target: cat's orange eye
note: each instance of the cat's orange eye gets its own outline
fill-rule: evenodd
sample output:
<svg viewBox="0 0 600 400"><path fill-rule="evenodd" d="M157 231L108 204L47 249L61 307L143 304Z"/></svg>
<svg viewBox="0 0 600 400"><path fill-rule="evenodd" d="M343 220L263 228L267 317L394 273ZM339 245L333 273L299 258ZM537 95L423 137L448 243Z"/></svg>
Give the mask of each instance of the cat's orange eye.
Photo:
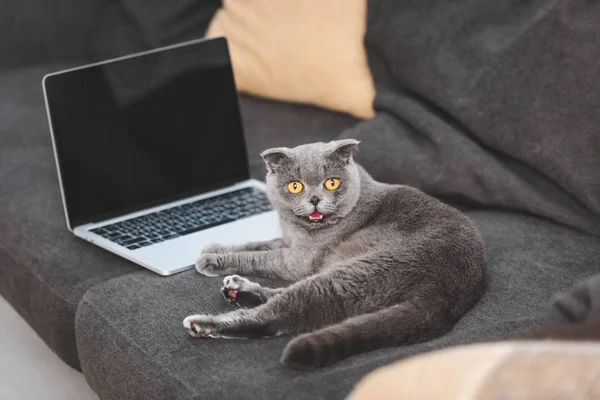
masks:
<svg viewBox="0 0 600 400"><path fill-rule="evenodd" d="M301 182L297 181L291 181L287 186L288 189L290 193L296 194L300 193L303 189L303 185Z"/></svg>
<svg viewBox="0 0 600 400"><path fill-rule="evenodd" d="M324 184L325 188L331 191L336 190L340 185L340 180L337 178L331 178L327 180L326 180Z"/></svg>

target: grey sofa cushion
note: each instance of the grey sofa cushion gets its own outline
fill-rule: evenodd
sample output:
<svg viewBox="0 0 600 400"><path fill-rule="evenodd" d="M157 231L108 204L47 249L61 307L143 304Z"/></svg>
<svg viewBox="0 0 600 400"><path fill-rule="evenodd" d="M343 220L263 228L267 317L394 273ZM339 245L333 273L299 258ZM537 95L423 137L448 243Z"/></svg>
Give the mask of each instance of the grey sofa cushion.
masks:
<svg viewBox="0 0 600 400"><path fill-rule="evenodd" d="M554 293L597 271L600 254L600 240L540 219L502 212L480 211L469 213L483 235L486 246L488 290L479 304L457 324L452 332L428 343L382 350L354 357L329 368L307 372L290 371L279 364L279 356L289 337L254 340L201 340L189 338L181 320L190 313L215 313L231 309L218 290L221 278L205 278L192 271L167 278L160 277L148 272L141 272L114 279L96 286L86 293L78 309L76 322L77 342L83 370L87 380L102 399L201 399L222 398L299 399L330 399L343 398L359 378L374 368L412 354L451 345L507 337L539 326L546 304Z"/></svg>
<svg viewBox="0 0 600 400"><path fill-rule="evenodd" d="M378 93L375 109L378 113L377 128L389 141L363 145L363 158L373 161L377 155L382 157L378 171L437 195L461 196L478 203L534 213L600 236L600 133L600 80L597 73L600 60L600 5L594 2L541 0L532 2L509 0L486 1L460 0L452 2L373 0L369 2L366 46ZM373 133L370 128L357 133L364 137ZM401 154L401 148L412 148ZM385 155L382 149L391 149Z"/></svg>
<svg viewBox="0 0 600 400"><path fill-rule="evenodd" d="M12 70L0 73L0 292L63 360L75 368L79 367L74 334L74 319L76 307L84 293L95 284L141 269L125 260L77 238L67 231L60 194L42 92L41 79L45 73L62 69L70 64ZM314 140L331 138L355 122L352 118L315 109L262 101L244 97L241 101L248 142L255 176L262 177L264 168L258 154L265 147L287 143L300 143L305 137Z"/></svg>
<svg viewBox="0 0 600 400"><path fill-rule="evenodd" d="M472 203L481 206L517 210L545 217L590 233L600 234L600 216L594 213L575 197L547 176L523 162L484 147L477 138L461 129L445 114L424 104L408 93L380 88L375 98L376 117L343 132L337 139L353 138L361 141L356 159L362 164L379 180L391 183L404 183L418 188L437 197ZM595 175L597 169L577 170L576 175L590 177ZM561 158L560 147L553 148L556 158Z"/></svg>

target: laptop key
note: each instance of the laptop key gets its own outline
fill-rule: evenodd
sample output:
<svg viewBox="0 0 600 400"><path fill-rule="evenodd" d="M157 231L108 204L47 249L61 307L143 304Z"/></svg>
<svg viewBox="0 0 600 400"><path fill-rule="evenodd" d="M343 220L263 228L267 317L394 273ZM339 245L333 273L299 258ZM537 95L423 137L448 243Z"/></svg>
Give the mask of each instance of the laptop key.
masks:
<svg viewBox="0 0 600 400"><path fill-rule="evenodd" d="M124 246L129 246L127 245L135 244L145 239L139 238L132 238L134 239L129 239L121 242L120 244Z"/></svg>
<svg viewBox="0 0 600 400"><path fill-rule="evenodd" d="M125 234L120 234L119 236L111 238L110 240L117 242L122 242L128 240L132 238L132 236Z"/></svg>

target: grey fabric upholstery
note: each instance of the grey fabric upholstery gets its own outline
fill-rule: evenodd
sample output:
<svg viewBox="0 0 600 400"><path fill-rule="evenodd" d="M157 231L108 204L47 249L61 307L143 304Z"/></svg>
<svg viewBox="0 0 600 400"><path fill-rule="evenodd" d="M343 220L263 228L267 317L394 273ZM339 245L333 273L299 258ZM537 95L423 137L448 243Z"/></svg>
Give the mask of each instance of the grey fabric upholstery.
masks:
<svg viewBox="0 0 600 400"><path fill-rule="evenodd" d="M1 4L0 21L0 69L25 65L74 61L84 59L99 9L104 1L100 0L55 0L51 1L41 0L3 0Z"/></svg>
<svg viewBox="0 0 600 400"><path fill-rule="evenodd" d="M76 369L80 367L75 345L74 316L79 300L88 289L100 282L141 269L119 257L78 239L67 231L59 189L42 91L41 80L45 73L66 68L73 64L59 64L43 67L22 68L0 72L0 292L63 360ZM266 147L282 144L281 131L290 137L289 143L301 143L306 137L312 140L327 139L354 123L352 118L312 108L267 102L243 96L241 104L255 177L262 178L264 167L257 153Z"/></svg>
<svg viewBox="0 0 600 400"><path fill-rule="evenodd" d="M382 350L354 357L330 368L309 372L290 371L279 364L279 356L289 337L253 340L203 340L190 338L182 325L182 319L192 313L215 313L231 309L218 290L222 279L203 277L192 271L164 279L149 272L134 273L96 286L86 293L78 310L76 320L77 342L83 370L89 383L102 399L205 399L220 398L301 399L342 399L359 378L374 368L412 354L446 346L512 336L538 326L547 303L553 294L598 271L597 261L600 256L600 240L540 219L501 212L479 211L469 213L484 237L489 267L487 273L488 289L480 303L445 336L424 344Z"/></svg>
<svg viewBox="0 0 600 400"><path fill-rule="evenodd" d="M214 13L220 6L220 0L188 0L170 1L154 0L150 1L138 0L117 0L105 3L100 13L89 41L88 53L89 57L95 60L106 59L202 37Z"/></svg>
<svg viewBox="0 0 600 400"><path fill-rule="evenodd" d="M600 135L598 129L600 125L600 81L597 76L600 59L600 4L573 0L558 1L548 0L529 2L517 0L402 1L372 0L369 4L366 44L370 63L378 89L376 120L349 134L360 140L382 135L386 140L362 144L362 161L381 159L374 173L389 180L402 181L439 196L459 196L481 204L525 211L554 220L596 235L600 235Z"/></svg>
<svg viewBox="0 0 600 400"><path fill-rule="evenodd" d="M600 319L600 273L578 283L568 291L556 295L548 308L546 315L547 324L553 325L580 324ZM596 265L596 271L600 270L600 259Z"/></svg>

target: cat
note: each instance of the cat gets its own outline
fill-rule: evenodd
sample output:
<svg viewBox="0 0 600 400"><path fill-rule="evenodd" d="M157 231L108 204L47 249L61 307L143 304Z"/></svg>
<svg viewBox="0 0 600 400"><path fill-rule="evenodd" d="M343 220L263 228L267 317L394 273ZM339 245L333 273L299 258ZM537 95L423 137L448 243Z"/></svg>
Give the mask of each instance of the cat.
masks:
<svg viewBox="0 0 600 400"><path fill-rule="evenodd" d="M299 334L285 347L281 360L283 364L298 368L314 368L332 364L351 355L380 348L426 341L446 333L480 298L484 291L485 260L481 237L466 215L412 187L377 182L352 158L360 143L352 138L328 143L314 143L291 148L272 148L261 153L267 168L267 194L272 205L279 213L283 237L269 242L259 242L238 246L211 245L205 248L196 266L198 272L207 276L224 276L222 291L226 299L243 307L221 315L193 315L184 319L184 326L192 336L207 338L259 338L288 334ZM267 288L236 274L296 282L285 288Z"/></svg>

